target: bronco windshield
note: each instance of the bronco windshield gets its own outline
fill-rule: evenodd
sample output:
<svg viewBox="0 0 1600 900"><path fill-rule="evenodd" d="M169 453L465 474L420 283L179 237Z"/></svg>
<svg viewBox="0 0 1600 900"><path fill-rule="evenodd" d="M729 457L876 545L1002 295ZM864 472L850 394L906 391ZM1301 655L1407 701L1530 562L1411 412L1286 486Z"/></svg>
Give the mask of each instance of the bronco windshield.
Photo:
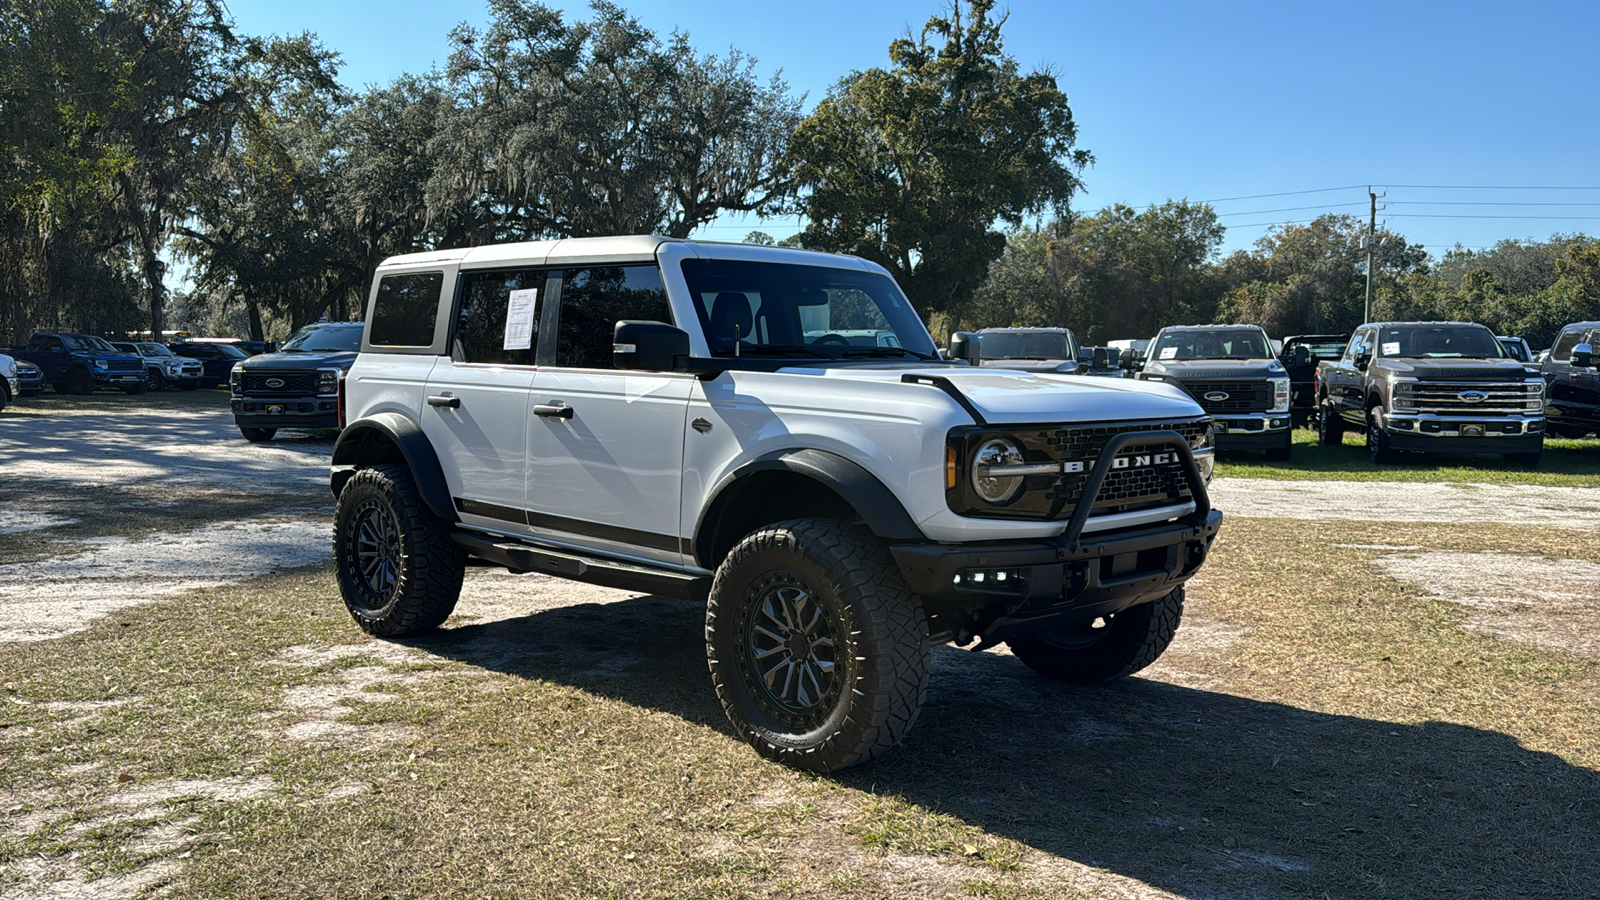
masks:
<svg viewBox="0 0 1600 900"><path fill-rule="evenodd" d="M1273 356L1268 348L1264 332L1256 328L1217 329L1165 331L1158 338L1148 357L1158 361L1171 361L1225 359L1265 359Z"/></svg>
<svg viewBox="0 0 1600 900"><path fill-rule="evenodd" d="M1076 350L1071 331L1059 332L1041 332L1029 333L999 332L979 333L977 337L981 359L987 360L1075 360Z"/></svg>
<svg viewBox="0 0 1600 900"><path fill-rule="evenodd" d="M809 265L725 260L685 259L680 265L713 356L753 355L818 359L873 357L937 358L930 338L920 319L892 279L877 272Z"/></svg>
<svg viewBox="0 0 1600 900"><path fill-rule="evenodd" d="M1485 327L1470 325L1416 325L1380 328L1378 338L1378 356L1393 358L1505 358L1506 354L1496 337Z"/></svg>

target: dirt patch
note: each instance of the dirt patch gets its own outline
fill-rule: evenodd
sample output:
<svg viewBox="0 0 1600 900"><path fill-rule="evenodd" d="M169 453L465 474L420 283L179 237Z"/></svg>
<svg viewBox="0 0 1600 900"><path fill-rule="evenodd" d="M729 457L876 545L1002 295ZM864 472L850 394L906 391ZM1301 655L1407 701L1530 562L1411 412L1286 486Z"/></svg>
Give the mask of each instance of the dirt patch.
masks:
<svg viewBox="0 0 1600 900"><path fill-rule="evenodd" d="M328 526L324 515L304 510L303 520L234 523L210 526L182 534L161 534L139 539L103 538L90 551L63 558L0 566L0 642L42 641L83 630L95 621L118 611L203 587L217 587L252 577L321 563L329 557Z"/></svg>
<svg viewBox="0 0 1600 900"><path fill-rule="evenodd" d="M77 519L46 513L24 510L0 510L0 535L14 534L57 527L77 523Z"/></svg>
<svg viewBox="0 0 1600 900"><path fill-rule="evenodd" d="M1321 481L1316 482L1241 478L1219 478L1209 487L1212 504L1226 514L1243 517L1324 520L1390 521L1414 523L1494 522L1521 526L1590 529L1600 525L1600 489L1490 484Z"/></svg>
<svg viewBox="0 0 1600 900"><path fill-rule="evenodd" d="M1503 553L1434 552L1411 555L1390 555L1373 560L1392 577L1427 591L1432 595L1473 609L1467 627L1518 642L1590 656L1600 656L1600 565L1582 560L1560 560Z"/></svg>

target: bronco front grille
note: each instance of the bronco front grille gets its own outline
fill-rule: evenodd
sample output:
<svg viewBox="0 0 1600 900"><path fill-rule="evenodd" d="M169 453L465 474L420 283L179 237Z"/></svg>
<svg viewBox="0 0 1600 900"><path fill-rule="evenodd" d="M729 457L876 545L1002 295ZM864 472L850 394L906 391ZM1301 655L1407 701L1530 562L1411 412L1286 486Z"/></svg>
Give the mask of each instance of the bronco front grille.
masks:
<svg viewBox="0 0 1600 900"><path fill-rule="evenodd" d="M1269 410L1272 405L1272 384L1264 379L1251 381L1180 380L1180 384L1206 412L1214 415L1262 412ZM1216 399L1208 399L1207 395L1227 395Z"/></svg>
<svg viewBox="0 0 1600 900"><path fill-rule="evenodd" d="M246 371L242 378L242 389L244 393L255 395L308 395L317 393L317 372L294 372L276 371L250 372Z"/></svg>
<svg viewBox="0 0 1600 900"><path fill-rule="evenodd" d="M997 507L979 503L968 489L967 475L963 474L954 490L946 493L950 507L964 515L997 518L1045 520L1067 520L1083 496L1086 481L1107 442L1115 435L1140 431L1175 430L1193 446L1211 424L1209 419L1128 424L1071 426L1045 429L1020 429L1003 433L1019 442L1027 463L1082 462L1082 472L1026 476L1023 491L1008 505ZM1090 512L1093 517L1184 503L1191 500L1181 461L1174 456L1170 462L1112 470L1107 476ZM971 435L951 435L963 447L959 472L968 473L967 460L980 442L1001 432L992 429L970 429ZM1118 457L1159 459L1161 454L1175 451L1170 444L1131 444Z"/></svg>
<svg viewBox="0 0 1600 900"><path fill-rule="evenodd" d="M1456 416L1493 416L1538 414L1542 409L1543 384L1538 382L1423 381L1403 382L1394 384L1393 413L1425 413Z"/></svg>

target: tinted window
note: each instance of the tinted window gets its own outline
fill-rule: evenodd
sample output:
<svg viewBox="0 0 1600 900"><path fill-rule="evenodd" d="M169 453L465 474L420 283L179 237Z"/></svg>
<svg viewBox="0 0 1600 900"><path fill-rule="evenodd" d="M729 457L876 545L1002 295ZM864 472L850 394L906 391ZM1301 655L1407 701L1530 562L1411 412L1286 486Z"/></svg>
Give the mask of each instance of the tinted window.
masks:
<svg viewBox="0 0 1600 900"><path fill-rule="evenodd" d="M1057 333L978 333L981 359L1062 360L1075 360L1075 351L1069 334Z"/></svg>
<svg viewBox="0 0 1600 900"><path fill-rule="evenodd" d="M1505 352L1493 334L1481 326L1462 325L1418 326L1385 327L1377 337L1379 356L1394 358L1505 358Z"/></svg>
<svg viewBox="0 0 1600 900"><path fill-rule="evenodd" d="M459 304L455 326L456 351L452 353L459 362L508 365L533 365L538 344L539 317L546 278L544 271L527 270L462 273ZM514 294L518 301L520 328L507 329L508 316Z"/></svg>
<svg viewBox="0 0 1600 900"><path fill-rule="evenodd" d="M371 323L370 341L375 346L427 347L432 344L443 275L438 272L389 275L381 279L375 300Z"/></svg>
<svg viewBox="0 0 1600 900"><path fill-rule="evenodd" d="M356 352L360 349L361 327L357 324L317 324L304 327L289 338L282 348L284 352ZM226 345L218 345L218 349L230 356L245 358L246 354L234 347Z"/></svg>
<svg viewBox="0 0 1600 900"><path fill-rule="evenodd" d="M1550 359L1563 362L1570 361L1571 351L1576 344L1580 343L1585 334L1585 329L1571 329L1562 333L1550 352Z"/></svg>
<svg viewBox="0 0 1600 900"><path fill-rule="evenodd" d="M556 366L577 368L611 369L615 323L620 320L645 320L675 323L659 271L654 265L612 266L567 269L563 271L556 350Z"/></svg>
<svg viewBox="0 0 1600 900"><path fill-rule="evenodd" d="M1272 357L1263 332L1256 328L1168 331L1158 337L1152 356L1158 360L1249 359L1259 359Z"/></svg>

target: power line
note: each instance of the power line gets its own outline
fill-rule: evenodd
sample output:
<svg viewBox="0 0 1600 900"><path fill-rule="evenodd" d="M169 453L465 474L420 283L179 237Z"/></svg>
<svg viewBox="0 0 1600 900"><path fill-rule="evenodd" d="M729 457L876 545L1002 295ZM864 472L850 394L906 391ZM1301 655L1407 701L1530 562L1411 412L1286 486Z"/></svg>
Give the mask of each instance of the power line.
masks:
<svg viewBox="0 0 1600 900"><path fill-rule="evenodd" d="M1352 185L1346 186L1262 194L1204 200L1190 201L1197 203L1212 203L1229 202L1238 200L1255 199L1329 192L1365 188L1367 185ZM1159 204L1151 204L1150 206L1161 205Z"/></svg>
<svg viewBox="0 0 1600 900"><path fill-rule="evenodd" d="M1417 214L1393 213L1390 217L1425 218L1469 219L1512 219L1535 220L1578 221L1600 221L1600 217L1592 216L1548 216L1526 215L1500 215L1490 214L1468 215L1442 214Z"/></svg>
<svg viewBox="0 0 1600 900"><path fill-rule="evenodd" d="M1524 201L1432 201L1390 200L1393 204L1416 205L1477 206L1528 206L1551 207L1595 207L1600 206L1600 202L1546 202Z"/></svg>
<svg viewBox="0 0 1600 900"><path fill-rule="evenodd" d="M1373 186L1389 188L1471 190L1600 190L1600 186L1519 186L1497 185L1415 185L1393 184L1380 184Z"/></svg>
<svg viewBox="0 0 1600 900"><path fill-rule="evenodd" d="M1265 214L1288 211L1298 211L1316 209L1331 209L1367 205L1360 202L1332 204L1261 210L1223 213L1218 213L1217 217L1234 216L1243 216Z"/></svg>

